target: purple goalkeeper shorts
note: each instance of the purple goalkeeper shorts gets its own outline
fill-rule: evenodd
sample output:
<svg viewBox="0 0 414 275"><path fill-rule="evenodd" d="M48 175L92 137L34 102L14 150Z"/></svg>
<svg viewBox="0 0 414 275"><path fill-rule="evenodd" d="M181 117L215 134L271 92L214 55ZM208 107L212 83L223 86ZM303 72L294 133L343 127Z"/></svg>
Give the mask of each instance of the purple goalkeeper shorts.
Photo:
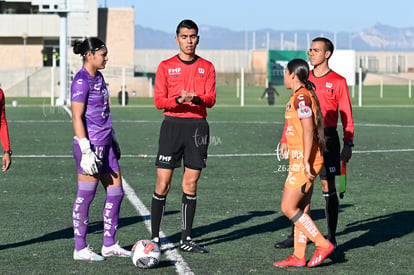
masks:
<svg viewBox="0 0 414 275"><path fill-rule="evenodd" d="M96 154L103 164L99 169L99 174L111 174L115 172L120 172L120 166L113 149L111 145L92 145L91 143L91 148ZM79 146L77 141L75 139L73 146L73 153L75 160L77 168L77 174L83 174L83 171L80 165L81 160L82 156L82 153Z"/></svg>

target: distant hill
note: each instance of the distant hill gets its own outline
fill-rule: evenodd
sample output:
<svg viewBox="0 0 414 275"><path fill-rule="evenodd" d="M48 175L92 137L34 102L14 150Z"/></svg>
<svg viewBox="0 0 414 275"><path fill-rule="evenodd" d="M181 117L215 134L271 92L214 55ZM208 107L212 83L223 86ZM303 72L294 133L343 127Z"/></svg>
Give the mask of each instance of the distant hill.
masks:
<svg viewBox="0 0 414 275"><path fill-rule="evenodd" d="M319 36L323 36L328 38L335 42L336 49L353 49L359 51L414 51L414 27L401 28L397 28L380 24L377 24L372 27L363 30L359 32L343 32L335 33L318 30L307 31L303 30L291 31L284 31L268 29L262 29L254 31L248 31L246 44L246 33L243 31L232 31L228 29L214 26L201 25L199 32L201 38L199 46L199 49L253 49L266 49L268 43L270 49L277 50L306 50L309 46L310 40L315 37ZM135 48L140 49L176 49L177 47L174 40L175 34L135 25Z"/></svg>

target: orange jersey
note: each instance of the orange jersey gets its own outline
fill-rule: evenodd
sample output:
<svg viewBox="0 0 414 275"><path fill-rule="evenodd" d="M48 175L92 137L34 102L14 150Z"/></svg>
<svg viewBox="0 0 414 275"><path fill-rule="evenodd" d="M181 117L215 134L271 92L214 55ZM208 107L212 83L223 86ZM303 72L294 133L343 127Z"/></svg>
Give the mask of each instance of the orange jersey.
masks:
<svg viewBox="0 0 414 275"><path fill-rule="evenodd" d="M316 131L316 119L317 105L315 100L310 91L304 88L299 88L292 96L287 104L285 116L286 122L286 127L285 134L289 152L289 157L290 161L289 166L289 174L285 186L293 188L298 188L307 183L313 183L306 176L304 172L303 157L303 130L301 122L302 119L313 119L314 128ZM316 138L314 138L313 144L309 161L313 168L313 173L318 174L322 168L323 162L323 157L320 151Z"/></svg>

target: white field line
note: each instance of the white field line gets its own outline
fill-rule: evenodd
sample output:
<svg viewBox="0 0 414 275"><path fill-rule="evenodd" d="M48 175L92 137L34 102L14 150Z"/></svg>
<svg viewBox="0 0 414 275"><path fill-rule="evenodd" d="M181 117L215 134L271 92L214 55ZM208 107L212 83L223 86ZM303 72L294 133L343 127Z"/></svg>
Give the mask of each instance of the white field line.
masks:
<svg viewBox="0 0 414 275"><path fill-rule="evenodd" d="M170 261L174 263L176 269L178 274L187 275L193 275L193 273L188 265L183 258L174 247L172 243L168 240L164 232L160 229L159 236L163 241L162 248L165 249L164 254ZM127 198L130 202L144 219L144 223L148 231L151 232L150 212L138 197L135 192L133 188L128 184L126 180L122 176L122 182L124 191ZM68 107L64 106L64 109L68 114L72 119L72 113Z"/></svg>
<svg viewBox="0 0 414 275"><path fill-rule="evenodd" d="M179 252L175 249L173 243L169 242L164 232L162 230L158 233L163 242L162 244L162 248L167 259L174 263L176 269L178 274L185 274L187 275L194 274ZM151 232L150 212L138 197L133 189L122 176L122 182L124 191L127 198L138 212L144 219L144 223L148 231Z"/></svg>
<svg viewBox="0 0 414 275"><path fill-rule="evenodd" d="M232 121L226 121L207 121L211 124L267 124L273 125L275 124L282 125L286 122L282 121L236 121L238 122ZM375 127L396 128L414 128L414 125L387 124L362 123L355 123L354 126L363 127ZM8 120L9 123L31 123L29 124L38 123L71 123L71 121L63 120ZM113 120L114 123L161 123L161 121L149 120ZM64 105L64 108L66 112L70 113L70 109Z"/></svg>
<svg viewBox="0 0 414 275"><path fill-rule="evenodd" d="M208 157L258 157L277 156L277 153L245 153L241 154L209 154ZM353 154L377 153L385 153L408 152L414 152L414 148L408 148L406 149L398 149L376 150L369 150L353 151ZM39 155L19 155L13 154L13 158L73 158L73 155L47 155L43 154ZM136 155L122 155L122 158L155 158L157 155L145 155L140 154Z"/></svg>

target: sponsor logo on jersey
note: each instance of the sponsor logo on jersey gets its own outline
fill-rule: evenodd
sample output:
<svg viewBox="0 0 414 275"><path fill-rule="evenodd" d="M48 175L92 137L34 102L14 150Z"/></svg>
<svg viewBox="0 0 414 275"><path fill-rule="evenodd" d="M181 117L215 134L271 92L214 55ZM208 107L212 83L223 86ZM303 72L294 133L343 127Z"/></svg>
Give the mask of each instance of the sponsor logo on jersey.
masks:
<svg viewBox="0 0 414 275"><path fill-rule="evenodd" d="M312 117L312 111L310 107L308 106L304 106L300 108L299 108L297 112L298 112L298 115L299 119L309 118Z"/></svg>
<svg viewBox="0 0 414 275"><path fill-rule="evenodd" d="M333 94L333 88L332 90L333 86L333 83L329 82L326 82L325 88L326 86L326 92L329 92Z"/></svg>
<svg viewBox="0 0 414 275"><path fill-rule="evenodd" d="M84 93L82 92L84 91L80 90L78 91L77 91L72 94L72 98L76 97Z"/></svg>
<svg viewBox="0 0 414 275"><path fill-rule="evenodd" d="M304 99L304 94L300 94L296 97L300 100L301 100L299 104L299 106L302 106L300 104L303 103L301 104L305 104Z"/></svg>
<svg viewBox="0 0 414 275"><path fill-rule="evenodd" d="M334 165L333 167L329 167L329 171L332 173L335 173L336 172L336 168Z"/></svg>
<svg viewBox="0 0 414 275"><path fill-rule="evenodd" d="M168 70L168 74L170 75L174 75L181 74L181 68L179 67L177 68L169 68Z"/></svg>
<svg viewBox="0 0 414 275"><path fill-rule="evenodd" d="M198 71L200 75L200 77L203 77L205 73L205 69L203 68L198 68Z"/></svg>
<svg viewBox="0 0 414 275"><path fill-rule="evenodd" d="M293 136L294 134L293 130L293 126L287 126L286 131L286 136Z"/></svg>
<svg viewBox="0 0 414 275"><path fill-rule="evenodd" d="M80 85L83 83L83 79L81 78L80 78L75 82Z"/></svg>
<svg viewBox="0 0 414 275"><path fill-rule="evenodd" d="M94 86L94 90L95 90L99 91L101 88L101 83L95 83Z"/></svg>

